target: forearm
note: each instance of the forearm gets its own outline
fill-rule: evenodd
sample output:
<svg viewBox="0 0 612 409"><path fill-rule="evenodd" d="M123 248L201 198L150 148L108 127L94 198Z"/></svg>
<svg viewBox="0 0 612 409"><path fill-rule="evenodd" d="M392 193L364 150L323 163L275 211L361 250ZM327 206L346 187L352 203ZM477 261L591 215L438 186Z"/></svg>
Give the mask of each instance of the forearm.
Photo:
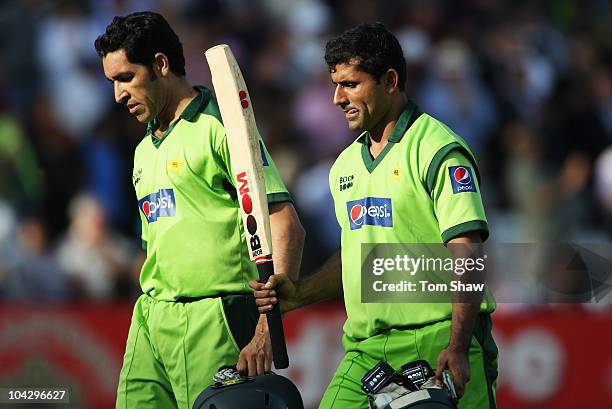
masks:
<svg viewBox="0 0 612 409"><path fill-rule="evenodd" d="M270 218L273 252L273 258L275 273L284 273L294 281L298 278L302 255L305 233L293 205L286 203L270 204Z"/></svg>
<svg viewBox="0 0 612 409"><path fill-rule="evenodd" d="M319 302L340 297L342 294L342 272L340 250L328 259L316 273L296 283L296 304L292 309Z"/></svg>
<svg viewBox="0 0 612 409"><path fill-rule="evenodd" d="M456 350L467 351L470 347L472 335L477 317L480 311L480 306L483 296L483 292L479 291L466 294L460 293L453 293L451 331L451 335L448 347ZM481 240L479 235L475 233L471 233L452 239L449 243L449 249L455 258L472 259L477 258L482 256ZM484 278L485 272L476 269L457 276L458 280L465 284L475 284L484 283Z"/></svg>
<svg viewBox="0 0 612 409"><path fill-rule="evenodd" d="M475 323L480 310L480 305L472 303L453 303L452 309L451 335L448 347L452 349L463 351L467 351L470 347L472 334L474 329Z"/></svg>

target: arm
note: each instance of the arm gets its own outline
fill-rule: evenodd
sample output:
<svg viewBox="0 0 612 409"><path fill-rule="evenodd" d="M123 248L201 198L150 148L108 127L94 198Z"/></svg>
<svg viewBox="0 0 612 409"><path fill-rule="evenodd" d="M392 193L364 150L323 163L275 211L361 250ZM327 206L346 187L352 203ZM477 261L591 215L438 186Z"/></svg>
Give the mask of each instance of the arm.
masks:
<svg viewBox="0 0 612 409"><path fill-rule="evenodd" d="M469 300L453 298L452 307L451 334L448 346L439 354L437 362L436 377L441 383L442 370L448 368L451 372L457 393L460 398L463 394L466 382L470 380L470 372L468 356L473 331L477 317L480 311L480 304L483 295L479 293L470 296ZM455 257L476 257L472 251L475 245L481 243L480 233L474 232L453 238L449 242L449 248ZM459 280L466 282L482 282L482 277L476 277L465 274Z"/></svg>
<svg viewBox="0 0 612 409"><path fill-rule="evenodd" d="M318 272L304 279L294 282L288 278L286 274L279 274L271 277L269 281L265 284L252 281L248 284L255 290L254 293L260 313L264 313L272 309L273 304L277 302L277 295L281 302L281 308L282 312L287 312L307 305L326 300L336 298L342 295L342 275L340 251L338 251L327 260Z"/></svg>
<svg viewBox="0 0 612 409"><path fill-rule="evenodd" d="M269 205L271 233L272 237L273 255L273 260L275 269L275 273L286 273L293 281L297 280L300 267L305 236L305 232L300 222L294 207L290 202L283 202L281 203L274 203Z"/></svg>
<svg viewBox="0 0 612 409"><path fill-rule="evenodd" d="M276 272L282 272L293 279L297 279L301 261L305 232L299 220L296 212L292 204L288 202L269 204L274 266ZM236 366L239 372L248 374L250 376L259 375L269 372L271 368L272 352L266 315L260 315L252 340L244 347L240 353L238 362Z"/></svg>
<svg viewBox="0 0 612 409"><path fill-rule="evenodd" d="M318 302L336 298L342 296L342 272L340 250L331 256L316 273L296 283L296 293L295 302L289 305L288 311Z"/></svg>

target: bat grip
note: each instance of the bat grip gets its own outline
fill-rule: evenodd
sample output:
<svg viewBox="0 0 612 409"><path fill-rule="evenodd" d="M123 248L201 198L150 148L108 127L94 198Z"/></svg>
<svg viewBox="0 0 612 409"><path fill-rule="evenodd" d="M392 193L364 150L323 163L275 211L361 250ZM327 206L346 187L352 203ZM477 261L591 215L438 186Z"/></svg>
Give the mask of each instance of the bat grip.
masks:
<svg viewBox="0 0 612 409"><path fill-rule="evenodd" d="M288 367L289 363L284 334L279 301L274 305L272 311L267 312L266 315L271 340L273 359L274 364L276 369L284 369ZM259 275L259 281L263 283L267 282L270 276L274 274L273 262L271 260L257 264Z"/></svg>

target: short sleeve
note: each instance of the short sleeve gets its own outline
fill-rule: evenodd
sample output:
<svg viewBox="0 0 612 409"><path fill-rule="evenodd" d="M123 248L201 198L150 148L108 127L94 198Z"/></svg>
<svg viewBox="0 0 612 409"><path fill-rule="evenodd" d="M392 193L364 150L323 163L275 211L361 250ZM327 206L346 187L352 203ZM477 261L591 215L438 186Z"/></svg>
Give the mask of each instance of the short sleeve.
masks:
<svg viewBox="0 0 612 409"><path fill-rule="evenodd" d="M260 136L259 141L259 149L263 166L263 170L268 203L294 202L292 198L284 184L280 176L277 168L263 141ZM228 170L231 169L230 154L229 149L225 135L224 136L219 153L226 165ZM230 176L230 179L233 184L233 180Z"/></svg>
<svg viewBox="0 0 612 409"><path fill-rule="evenodd" d="M264 143L260 137L259 144L260 152L262 159L265 183L266 185L266 191L269 203L293 202L291 197L281 178L277 168Z"/></svg>
<svg viewBox="0 0 612 409"><path fill-rule="evenodd" d="M474 163L460 150L456 149L449 152L441 162L436 172L435 182L432 191L435 213L438 221L442 239L445 243L457 236L472 232L480 232L483 241L488 238L489 231L477 177L478 173Z"/></svg>

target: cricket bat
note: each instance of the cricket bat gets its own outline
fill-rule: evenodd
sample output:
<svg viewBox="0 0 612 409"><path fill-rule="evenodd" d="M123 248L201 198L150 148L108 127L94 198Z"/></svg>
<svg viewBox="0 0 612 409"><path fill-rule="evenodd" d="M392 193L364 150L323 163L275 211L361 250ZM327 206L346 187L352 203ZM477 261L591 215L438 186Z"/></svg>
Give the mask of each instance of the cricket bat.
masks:
<svg viewBox="0 0 612 409"><path fill-rule="evenodd" d="M228 45L217 45L204 52L212 74L212 80L225 129L230 153L232 170L240 206L247 245L251 260L256 263L260 282L267 282L269 277L274 273L269 215L262 160L263 148L260 144L252 105L246 85L240 69L231 50ZM288 368L288 358L279 303L276 303L272 311L266 313L271 340L274 364L276 369Z"/></svg>

